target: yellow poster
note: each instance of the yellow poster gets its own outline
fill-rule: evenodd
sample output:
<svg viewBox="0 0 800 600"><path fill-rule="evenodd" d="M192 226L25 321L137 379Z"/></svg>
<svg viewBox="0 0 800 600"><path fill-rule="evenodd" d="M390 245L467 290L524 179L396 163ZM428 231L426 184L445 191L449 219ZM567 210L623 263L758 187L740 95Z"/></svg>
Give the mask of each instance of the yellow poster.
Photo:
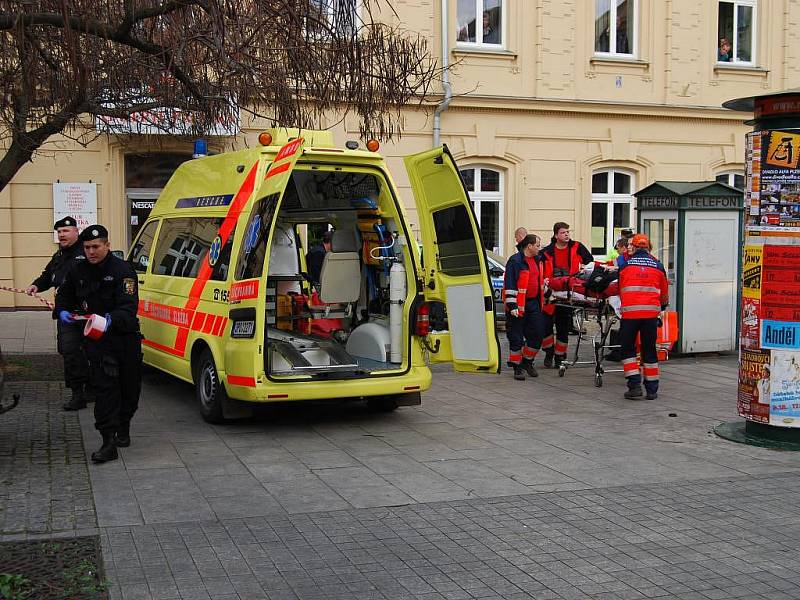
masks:
<svg viewBox="0 0 800 600"><path fill-rule="evenodd" d="M800 135L787 132L788 131L770 131L769 144L765 162L770 165L791 169L796 169L800 158Z"/></svg>
<svg viewBox="0 0 800 600"><path fill-rule="evenodd" d="M760 299L763 257L763 246L745 245L744 252L742 274L742 296L745 298L756 299Z"/></svg>

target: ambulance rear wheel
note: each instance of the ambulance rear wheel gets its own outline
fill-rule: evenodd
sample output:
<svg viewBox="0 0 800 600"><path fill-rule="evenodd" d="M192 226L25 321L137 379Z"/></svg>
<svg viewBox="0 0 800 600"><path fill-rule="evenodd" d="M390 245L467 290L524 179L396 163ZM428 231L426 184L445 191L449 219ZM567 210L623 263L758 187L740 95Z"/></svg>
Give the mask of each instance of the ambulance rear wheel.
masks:
<svg viewBox="0 0 800 600"><path fill-rule="evenodd" d="M223 414L223 404L226 398L226 391L221 381L210 350L206 348L201 353L195 366L195 381L196 395L200 408L201 417L207 422L216 424L225 422Z"/></svg>

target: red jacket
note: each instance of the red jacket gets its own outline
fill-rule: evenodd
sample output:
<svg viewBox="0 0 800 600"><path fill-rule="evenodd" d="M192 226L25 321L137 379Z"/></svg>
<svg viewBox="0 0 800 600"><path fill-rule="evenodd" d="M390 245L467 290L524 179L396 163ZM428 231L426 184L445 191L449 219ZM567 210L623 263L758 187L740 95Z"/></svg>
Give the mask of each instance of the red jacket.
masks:
<svg viewBox="0 0 800 600"><path fill-rule="evenodd" d="M587 264L593 261L593 257L586 247L581 243L574 240L570 240L567 245L568 266L566 270L556 273L555 264L555 253L556 249L554 241L540 251L540 268L542 279L552 279L559 276L570 276L575 274L579 271L582 264ZM542 310L545 314L552 315L555 311L555 304L543 304Z"/></svg>
<svg viewBox="0 0 800 600"><path fill-rule="evenodd" d="M642 319L658 317L662 307L668 305L668 282L663 265L654 257L644 250L640 250L628 257L626 263L620 268L619 283L621 302L621 314L623 319Z"/></svg>

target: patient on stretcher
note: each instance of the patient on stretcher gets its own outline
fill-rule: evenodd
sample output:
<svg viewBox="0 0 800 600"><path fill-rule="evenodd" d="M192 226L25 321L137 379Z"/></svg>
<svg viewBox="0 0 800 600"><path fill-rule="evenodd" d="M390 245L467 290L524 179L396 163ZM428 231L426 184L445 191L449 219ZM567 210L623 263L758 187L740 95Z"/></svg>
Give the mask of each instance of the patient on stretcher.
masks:
<svg viewBox="0 0 800 600"><path fill-rule="evenodd" d="M548 280L545 287L545 298L551 301L568 301L576 305L597 306L604 300L608 300L609 304L618 312L619 298L618 271L607 269L603 266L590 264L587 269L573 276L555 277Z"/></svg>

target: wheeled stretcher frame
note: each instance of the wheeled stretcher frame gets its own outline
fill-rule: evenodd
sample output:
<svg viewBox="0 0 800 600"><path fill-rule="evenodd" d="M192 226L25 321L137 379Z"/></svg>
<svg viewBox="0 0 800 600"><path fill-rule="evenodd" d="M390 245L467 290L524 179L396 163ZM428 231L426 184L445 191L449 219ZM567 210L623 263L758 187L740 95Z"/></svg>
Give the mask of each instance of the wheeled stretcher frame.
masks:
<svg viewBox="0 0 800 600"><path fill-rule="evenodd" d="M580 300L554 299L550 302L555 306L568 308L572 311L573 321L579 333L576 341L572 360L563 360L559 368L559 376L563 378L568 368L594 366L594 383L596 387L602 387L604 372L623 372L622 368L605 369L604 364L605 350L620 349L620 345L609 345L608 340L613 326L619 322L619 317L607 299ZM594 360L579 360L581 343L583 339L591 340L594 354ZM589 338L585 338L584 324L595 320L600 328Z"/></svg>

